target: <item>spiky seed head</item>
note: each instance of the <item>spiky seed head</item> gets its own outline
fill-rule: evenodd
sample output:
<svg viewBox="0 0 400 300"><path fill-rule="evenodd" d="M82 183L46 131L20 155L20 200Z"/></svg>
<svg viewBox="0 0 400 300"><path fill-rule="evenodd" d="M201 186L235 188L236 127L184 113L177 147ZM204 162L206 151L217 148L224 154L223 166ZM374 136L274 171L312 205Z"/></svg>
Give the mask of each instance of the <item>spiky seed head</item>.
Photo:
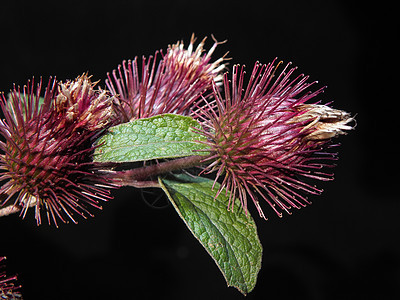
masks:
<svg viewBox="0 0 400 300"><path fill-rule="evenodd" d="M108 121L111 117L110 108L112 102L104 92L93 90L93 86L85 75L64 84L50 79L48 85L44 90L44 95L40 98L42 91L42 80L36 87L32 79L23 89L14 87L8 99L2 94L0 102L5 119L0 121L0 133L4 139L0 143L0 168L1 172L0 205L12 204L21 208L21 214L24 218L28 208L34 205L37 224L41 224L41 213L43 209L46 213L49 224L53 222L57 227L57 219L65 222L69 219L76 222L73 216L75 212L83 217L91 215L88 210L90 206L100 208L98 200L106 200L110 198L109 191L105 188L110 186L96 173L96 169L91 161L94 140L108 125Z"/></svg>
<svg viewBox="0 0 400 300"><path fill-rule="evenodd" d="M19 299L19 300L23 299L20 291L20 287L17 283L17 276L8 276L5 270L5 266L4 262L6 258L7 257L0 257L0 299L9 300L15 300Z"/></svg>
<svg viewBox="0 0 400 300"><path fill-rule="evenodd" d="M194 45L196 40L193 35L189 45L186 50L182 41L169 46L165 54L157 52L147 60L143 56L141 73L139 70L137 57L132 61L123 61L122 66L118 65L118 69L107 75L106 85L113 95L117 97L120 103L119 116L120 123L135 119L149 117L160 114L167 113L187 114L193 103L200 98L201 94L211 90L212 82L219 84L222 79L221 71L225 68L223 57L211 62L211 56L218 44L222 44L214 39L214 44L207 53L204 49L205 39L203 39L195 49Z"/></svg>
<svg viewBox="0 0 400 300"><path fill-rule="evenodd" d="M213 154L210 158L211 163L203 172L216 172L216 180L223 177L220 193L224 187L230 194L230 204L232 208L234 200L237 196L247 212L247 199L250 198L256 206L261 217L266 218L258 200L260 197L266 200L280 217L282 210L289 212L291 207L300 208L310 203L305 194L318 194L322 191L309 183L309 179L328 180L333 179L333 174L325 170L334 166L333 161L337 160L336 153L331 151L332 146L331 139L353 128L350 124L353 120L349 113L316 103L315 97L322 92L324 87L313 92L309 89L315 82L308 82L308 76L300 75L294 77L295 68L291 68L289 63L278 75L274 61L266 66L256 63L246 88L244 84L245 74L244 67L234 66L231 84L226 73L224 79L224 97L214 85L213 101L203 100L207 103L192 114L203 124L204 130L199 131L208 138L207 144Z"/></svg>

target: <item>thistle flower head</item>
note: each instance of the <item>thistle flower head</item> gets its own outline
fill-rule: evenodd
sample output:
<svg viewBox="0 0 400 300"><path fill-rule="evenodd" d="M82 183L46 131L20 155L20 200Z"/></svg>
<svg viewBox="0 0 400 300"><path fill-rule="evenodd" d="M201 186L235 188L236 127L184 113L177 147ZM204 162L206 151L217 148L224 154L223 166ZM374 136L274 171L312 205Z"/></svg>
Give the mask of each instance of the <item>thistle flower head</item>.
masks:
<svg viewBox="0 0 400 300"><path fill-rule="evenodd" d="M192 114L203 124L202 134L207 137L213 161L203 172L216 172L216 179L223 178L220 193L224 187L230 194L230 206L237 196L246 210L248 197L254 202L261 217L266 218L258 201L261 196L281 217L281 210L289 212L291 207L300 208L310 203L304 194L320 194L321 190L310 184L308 179L331 180L334 175L324 169L334 166L332 161L336 160L336 154L329 150L333 146L330 139L352 128L349 124L353 119L348 113L319 104L314 99L324 88L312 92L308 89L316 82L307 82L309 77L302 74L294 77L295 68L290 68L290 63L277 75L278 66L274 66L275 61L267 65L256 63L246 88L244 84L245 71L244 67L234 66L231 85L226 74L224 78L224 98L214 86L214 101L209 101ZM310 100L315 103L307 104Z"/></svg>
<svg viewBox="0 0 400 300"><path fill-rule="evenodd" d="M118 69L107 75L106 85L113 95L120 100L119 118L121 123L140 118L150 117L159 114L168 113L187 114L191 106L202 94L211 89L212 82L219 84L223 78L220 73L224 68L223 57L211 62L211 56L219 43L216 41L210 50L206 54L204 48L205 39L194 49L195 39L193 35L191 41L187 49L184 49L184 43L180 42L168 47L166 54L161 54L161 59L158 63L158 52L147 60L143 56L141 75L139 72L137 56L133 61L123 62Z"/></svg>
<svg viewBox="0 0 400 300"><path fill-rule="evenodd" d="M0 299L9 300L13 300L22 299L22 296L19 290L20 286L16 285L17 276L7 276L5 269L5 267L4 262L6 258L4 257L0 257Z"/></svg>
<svg viewBox="0 0 400 300"><path fill-rule="evenodd" d="M106 128L110 113L111 99L102 91L94 91L93 86L85 75L76 80L58 84L56 80L50 80L42 98L42 80L36 88L33 80L21 89L14 87L7 100L2 93L0 103L5 119L0 121L0 133L4 140L0 142L0 165L2 186L0 188L0 205L12 205L21 207L21 215L25 217L27 210L30 206L36 206L35 216L38 226L41 222L41 211L45 210L50 225L51 219L57 227L57 218L65 222L68 218L75 222L73 214L76 213L82 216L91 215L88 210L89 206L100 208L98 200L106 200L110 198L109 193L105 188L107 184L97 175L91 160L94 139Z"/></svg>

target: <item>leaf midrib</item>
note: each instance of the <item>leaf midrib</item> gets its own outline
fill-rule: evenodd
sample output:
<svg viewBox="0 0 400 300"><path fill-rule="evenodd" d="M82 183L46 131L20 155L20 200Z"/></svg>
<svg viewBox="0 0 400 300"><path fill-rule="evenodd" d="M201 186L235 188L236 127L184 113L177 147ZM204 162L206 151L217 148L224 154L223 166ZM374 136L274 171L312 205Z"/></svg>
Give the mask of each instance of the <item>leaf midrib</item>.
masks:
<svg viewBox="0 0 400 300"><path fill-rule="evenodd" d="M247 292L248 288L247 280L246 279L241 268L235 253L232 248L234 248L233 247L237 249L239 248L235 246L230 243L224 236L219 229L215 224L212 218L209 218L207 214L191 201L184 195L178 191L176 189L172 188L176 193L178 193L189 201L196 209L196 213L199 217L201 221L201 219L199 215L198 210L203 212L203 215L208 218L213 226L223 239L230 248L231 253L232 253L237 266L239 266L240 275L242 279L246 284L246 291L244 292ZM200 240L194 233L190 227L188 225L188 227L192 232L193 234L199 241L206 250L208 253L216 263L219 268L222 269L222 268L218 262L214 257L209 251L209 250ZM198 189L196 190L200 192L200 193L208 197L211 196ZM202 224L205 229L206 227L202 221ZM225 273L223 272L222 272L224 277L225 277ZM183 219L185 223L187 223L185 219Z"/></svg>

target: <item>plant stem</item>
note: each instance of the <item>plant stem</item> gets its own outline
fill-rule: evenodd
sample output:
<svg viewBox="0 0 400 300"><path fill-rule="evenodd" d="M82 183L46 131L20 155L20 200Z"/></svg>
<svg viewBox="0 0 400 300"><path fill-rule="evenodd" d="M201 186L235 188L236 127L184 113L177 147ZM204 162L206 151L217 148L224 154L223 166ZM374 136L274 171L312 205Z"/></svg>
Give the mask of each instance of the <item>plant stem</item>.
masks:
<svg viewBox="0 0 400 300"><path fill-rule="evenodd" d="M6 216L20 211L21 209L21 207L13 205L8 205L10 206L2 207L0 209L0 217Z"/></svg>
<svg viewBox="0 0 400 300"><path fill-rule="evenodd" d="M128 170L111 172L107 174L107 176L122 186L132 186L137 188L160 187L160 186L157 180L152 179L152 177L183 169L189 168L202 165L210 156L202 156L194 155L190 156L171 160L156 164ZM14 205L9 205L4 207L0 207L0 217L7 216L21 211L22 207ZM36 205L36 202L30 204L30 206Z"/></svg>
<svg viewBox="0 0 400 300"><path fill-rule="evenodd" d="M167 173L174 171L193 167L198 166L208 159L208 156L201 156L196 155L192 156L189 156L151 165L124 171L117 171L108 176L123 186L131 186L139 188L152 187L160 187L158 182L150 179L151 177Z"/></svg>
<svg viewBox="0 0 400 300"><path fill-rule="evenodd" d="M20 212L23 208L23 206L13 204L2 207L0 204L0 217L7 216L14 213ZM30 201L30 204L29 202L28 207L32 207L36 205L37 203L37 201ZM4 195L5 194L1 195L4 196Z"/></svg>

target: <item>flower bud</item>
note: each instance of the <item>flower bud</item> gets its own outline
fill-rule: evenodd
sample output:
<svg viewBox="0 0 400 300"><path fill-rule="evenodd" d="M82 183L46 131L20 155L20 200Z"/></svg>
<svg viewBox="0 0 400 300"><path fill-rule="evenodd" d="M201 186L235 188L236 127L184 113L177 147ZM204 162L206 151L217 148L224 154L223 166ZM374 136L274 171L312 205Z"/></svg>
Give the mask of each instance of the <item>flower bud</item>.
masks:
<svg viewBox="0 0 400 300"><path fill-rule="evenodd" d="M138 59L125 61L107 77L106 84L111 93L119 99L119 122L121 123L140 118L144 118L165 113L187 114L192 105L202 94L211 89L213 80L218 84L222 79L221 70L225 68L223 63L224 58L220 58L211 63L211 55L219 43L215 41L214 45L207 53L203 54L205 39L194 49L195 39L193 35L189 46L185 50L182 42L169 46L165 55L163 55L157 66L157 51L153 59L152 55L147 62L143 56L141 75L138 66Z"/></svg>
<svg viewBox="0 0 400 300"><path fill-rule="evenodd" d="M0 159L1 180L2 184L0 188L0 205L8 205L13 202L13 205L21 208L21 214L24 218L28 208L34 205L37 224L41 224L41 213L43 209L46 213L49 224L53 222L57 227L57 219L65 222L69 219L76 223L73 214L76 213L85 218L89 213L89 207L101 208L97 200L106 200L111 198L106 187L111 187L104 179L97 175L96 169L92 162L91 157L94 149L92 145L95 139L105 128L109 122L112 100L102 91L94 91L89 79L85 75L64 84L50 80L41 99L42 85L41 80L36 89L32 80L22 90L14 88L8 100L2 95L0 103L5 119L0 121L0 133L4 139L0 143L1 154Z"/></svg>
<svg viewBox="0 0 400 300"><path fill-rule="evenodd" d="M309 101L316 101L315 97L322 92L323 88L313 92L308 90L315 82L307 82L308 76L301 75L292 78L295 68L290 69L288 64L279 75L275 75L277 68L273 62L267 65L256 63L247 86L244 86L244 67L234 66L231 84L226 73L224 79L224 99L215 86L211 101L204 100L207 105L201 106L192 115L202 123L204 130L199 130L208 140L207 144L211 153L210 164L203 172L216 172L216 179L223 178L219 193L224 188L229 192L230 206L233 207L234 199L238 197L246 211L248 197L254 202L261 217L266 218L257 198L262 197L281 217L281 210L288 212L292 207L300 208L310 203L305 194L318 194L323 191L309 183L309 179L324 180L333 180L333 174L325 170L334 166L332 162L336 160L336 153L331 152L332 145L331 139L353 128L350 124L354 119L346 112L315 103L305 103Z"/></svg>

